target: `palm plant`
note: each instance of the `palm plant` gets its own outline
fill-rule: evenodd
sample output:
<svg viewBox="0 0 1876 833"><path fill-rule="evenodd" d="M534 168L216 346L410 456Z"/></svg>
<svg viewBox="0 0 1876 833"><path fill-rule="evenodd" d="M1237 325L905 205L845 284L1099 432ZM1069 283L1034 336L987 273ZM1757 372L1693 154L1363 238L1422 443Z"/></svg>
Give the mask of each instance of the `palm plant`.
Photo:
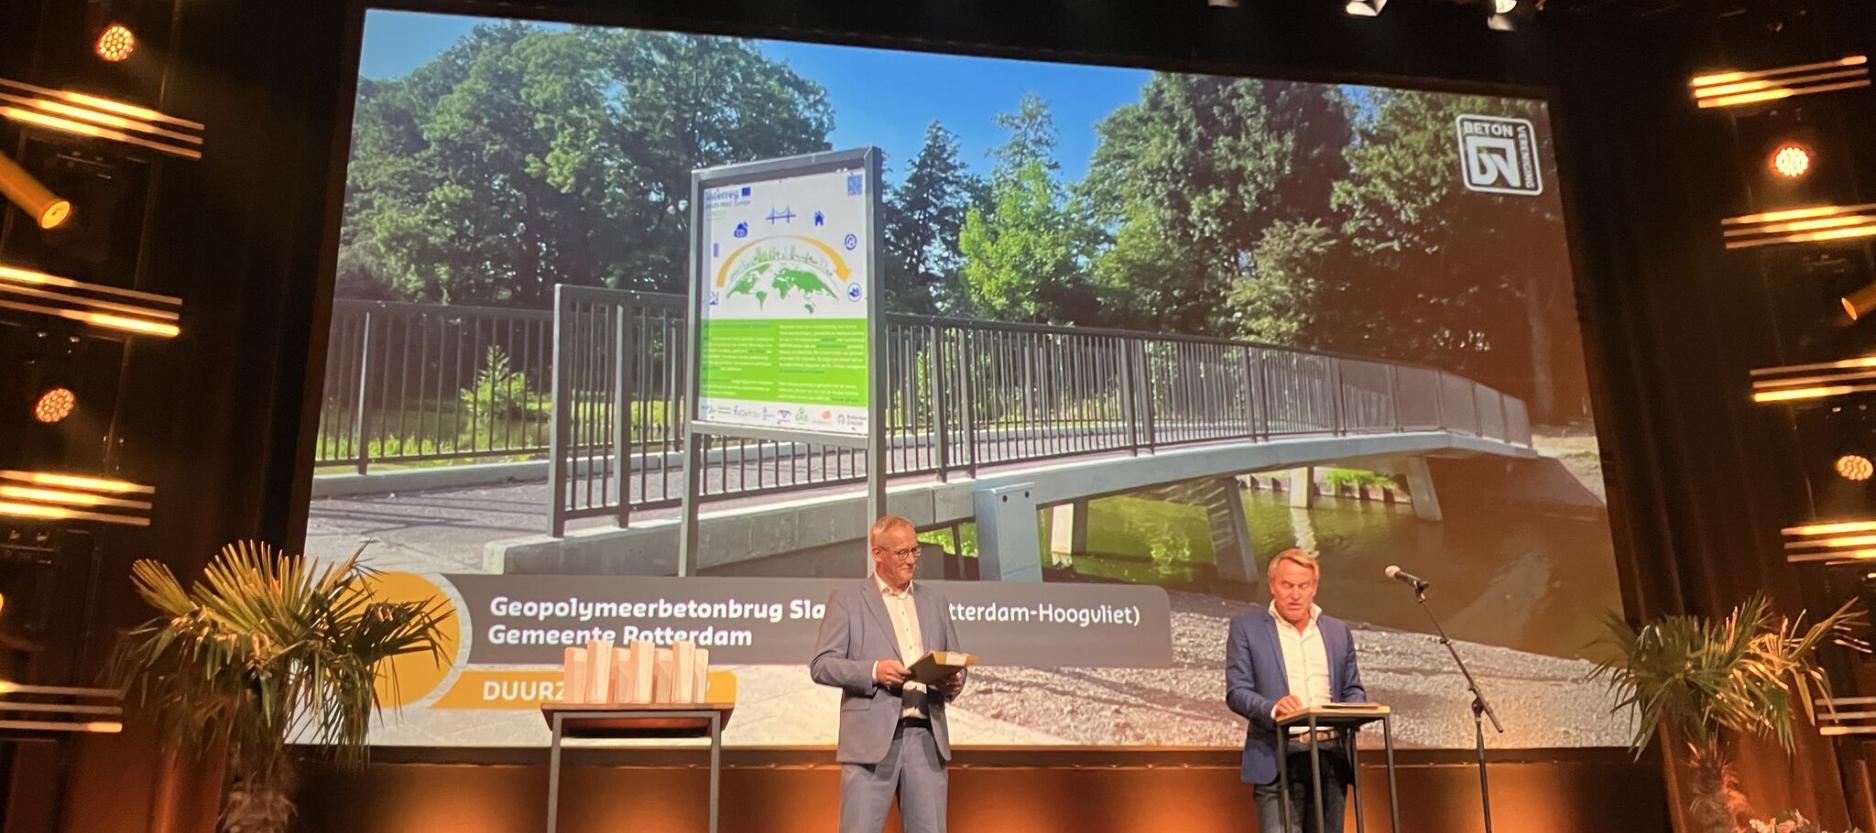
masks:
<svg viewBox="0 0 1876 833"><path fill-rule="evenodd" d="M372 571L358 563L363 548L344 561L316 570L303 556L278 553L265 543L241 542L226 545L206 569L202 580L186 591L165 564L139 560L131 570L137 591L160 615L123 635L113 654L109 674L131 702L154 716L169 740L203 754L225 755L229 773L220 822L227 833L285 833L293 812L292 797L297 778L289 741L309 743L348 769L364 764L370 718L380 706L380 693L395 695L395 674L387 658L426 651L440 660L439 599L400 603L376 598L369 584Z"/></svg>
<svg viewBox="0 0 1876 833"><path fill-rule="evenodd" d="M1788 753L1793 747L1793 712L1799 709L1814 723L1813 699L1828 695L1828 681L1814 654L1827 639L1855 647L1863 647L1849 632L1861 615L1852 613L1850 602L1808 628L1798 619L1774 615L1767 597L1758 593L1718 620L1692 616L1671 616L1637 628L1613 614L1599 643L1613 648L1614 658L1599 664L1593 676L1606 679L1619 697L1614 712L1634 714L1637 728L1630 745L1638 758L1658 732L1678 748L1672 759L1692 774L1686 818L1695 833L1730 833L1744 828L1752 812L1741 791L1729 752L1734 735L1775 739Z"/></svg>

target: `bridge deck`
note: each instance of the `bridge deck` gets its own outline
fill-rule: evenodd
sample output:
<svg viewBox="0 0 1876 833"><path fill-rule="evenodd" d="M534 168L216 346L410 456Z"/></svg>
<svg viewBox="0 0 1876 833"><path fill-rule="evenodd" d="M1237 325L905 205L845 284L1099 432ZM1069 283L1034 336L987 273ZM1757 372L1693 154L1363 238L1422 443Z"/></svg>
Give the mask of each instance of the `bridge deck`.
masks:
<svg viewBox="0 0 1876 833"><path fill-rule="evenodd" d="M980 467L975 480L953 474L947 483L934 475L897 477L890 484L896 511L907 495L923 495L926 508L938 490L967 493L980 486L1040 477L1056 482L1039 497L1044 504L1201 477L1414 453L1494 454L1518 457L1531 456L1529 449L1496 441L1435 432L1392 435L1298 437L1275 441L1202 443L1133 456L1125 452L1101 452L1043 461L1025 461ZM413 560L431 568L483 570L486 550L517 539L539 544L547 524L550 484L543 481L315 499L310 506L307 542L309 555L346 554L362 540L372 539L375 562ZM781 511L834 506L861 499L857 484L836 485L711 500L703 506L706 525L728 518L765 516ZM676 506L634 511L630 527L667 534L679 516ZM575 521L570 530L573 540L633 530L614 530L605 518ZM955 500L951 509L918 512L920 522L947 523L958 519L933 515L958 512ZM721 477L726 468L711 467L711 477Z"/></svg>

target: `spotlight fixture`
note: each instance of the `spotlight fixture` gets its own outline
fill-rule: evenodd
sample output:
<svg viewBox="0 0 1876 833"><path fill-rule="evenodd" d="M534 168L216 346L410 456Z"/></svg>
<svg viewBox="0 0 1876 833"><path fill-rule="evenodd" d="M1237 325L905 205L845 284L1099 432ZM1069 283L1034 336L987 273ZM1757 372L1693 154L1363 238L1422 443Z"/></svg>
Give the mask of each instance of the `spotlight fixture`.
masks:
<svg viewBox="0 0 1876 833"><path fill-rule="evenodd" d="M1876 465L1867 457L1858 453L1845 453L1837 458L1833 467L1838 476L1852 482L1863 482L1869 480L1872 475L1876 475Z"/></svg>
<svg viewBox="0 0 1876 833"><path fill-rule="evenodd" d="M116 689L31 685L0 679L0 736L45 738L74 734L115 734L123 731L122 692Z"/></svg>
<svg viewBox="0 0 1876 833"><path fill-rule="evenodd" d="M68 388L60 386L47 389L35 399L33 410L34 417L39 423L54 424L63 420L73 412L77 403L77 398L74 392Z"/></svg>
<svg viewBox="0 0 1876 833"><path fill-rule="evenodd" d="M71 207L70 202L56 196L4 153L0 153L0 193L26 213L42 229L50 230L63 224L70 217Z"/></svg>
<svg viewBox="0 0 1876 833"><path fill-rule="evenodd" d="M1533 15L1532 5L1519 0L1487 0L1483 4L1489 11L1485 19L1486 26L1489 30L1501 32L1511 32L1516 30Z"/></svg>
<svg viewBox="0 0 1876 833"><path fill-rule="evenodd" d="M1876 711L1871 711L1870 706L1876 703L1876 698L1867 697L1818 698L1813 705L1820 707L1816 712L1818 734L1826 737L1876 734ZM1868 645L1859 649L1866 653Z"/></svg>
<svg viewBox="0 0 1876 833"><path fill-rule="evenodd" d="M60 473L0 470L0 514L42 520L76 520L130 526L147 527L156 489L150 486L112 479Z"/></svg>
<svg viewBox="0 0 1876 833"><path fill-rule="evenodd" d="M118 333L172 339L181 333L178 322L182 301L178 298L86 282L0 264L0 308L51 316Z"/></svg>
<svg viewBox="0 0 1876 833"><path fill-rule="evenodd" d="M105 61L114 63L123 61L130 57L136 46L136 39L133 32L127 26L114 22L104 27L95 41L94 50L98 57Z"/></svg>
<svg viewBox="0 0 1876 833"><path fill-rule="evenodd" d="M50 89L0 77L0 117L34 127L129 144L192 160L201 159L204 125L136 105L78 92Z"/></svg>
<svg viewBox="0 0 1876 833"><path fill-rule="evenodd" d="M1852 521L1813 523L1782 529L1787 563L1821 562L1828 564L1843 564L1876 559L1876 521L1859 520Z"/></svg>
<svg viewBox="0 0 1876 833"><path fill-rule="evenodd" d="M1724 248L1732 250L1787 243L1820 243L1876 236L1876 203L1853 205L1823 205L1737 216L1721 220Z"/></svg>
<svg viewBox="0 0 1876 833"><path fill-rule="evenodd" d="M1375 17L1380 15L1388 0L1349 0L1344 8L1347 15L1359 17Z"/></svg>
<svg viewBox="0 0 1876 833"><path fill-rule="evenodd" d="M1870 86L1871 79L1867 55L1850 55L1837 60L1754 71L1724 71L1698 75L1691 79L1690 86L1699 108L1734 107L1779 100L1796 96L1853 89Z"/></svg>
<svg viewBox="0 0 1876 833"><path fill-rule="evenodd" d="M1752 400L1759 404L1801 402L1876 391L1876 355L1831 362L1755 369L1750 371Z"/></svg>
<svg viewBox="0 0 1876 833"><path fill-rule="evenodd" d="M1858 321L1865 316L1876 310L1876 281L1841 297L1840 303L1852 322Z"/></svg>
<svg viewBox="0 0 1876 833"><path fill-rule="evenodd" d="M1779 145L1773 152L1770 158L1770 167L1774 173L1787 179L1796 179L1805 175L1811 167L1812 153L1806 146L1788 141Z"/></svg>

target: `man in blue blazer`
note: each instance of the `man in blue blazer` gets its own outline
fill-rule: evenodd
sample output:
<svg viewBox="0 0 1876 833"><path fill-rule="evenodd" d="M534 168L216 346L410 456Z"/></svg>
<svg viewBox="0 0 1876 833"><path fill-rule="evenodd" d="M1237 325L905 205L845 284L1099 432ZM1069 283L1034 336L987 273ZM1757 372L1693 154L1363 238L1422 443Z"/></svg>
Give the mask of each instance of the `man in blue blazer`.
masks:
<svg viewBox="0 0 1876 833"><path fill-rule="evenodd" d="M945 833L948 784L946 766L951 757L945 706L962 692L965 671L957 673L930 687L911 679L908 670L926 651L962 651L945 597L937 588L912 581L921 549L911 522L890 514L876 522L868 533L875 575L837 588L827 604L809 673L816 683L842 689L836 758L841 765L840 833L881 833L894 798L898 799L905 833Z"/></svg>
<svg viewBox="0 0 1876 833"><path fill-rule="evenodd" d="M1345 622L1323 613L1313 602L1320 580L1319 562L1303 550L1291 548L1276 555L1268 569L1272 601L1267 609L1255 609L1232 618L1226 650L1226 705L1249 721L1242 760L1241 781L1253 785L1262 833L1284 833L1281 816L1276 751L1278 720L1317 704L1366 701L1350 630ZM1313 833L1341 833L1346 787L1352 780L1344 739L1326 737L1320 747L1325 831L1316 830L1307 737L1294 737L1290 759L1291 829Z"/></svg>

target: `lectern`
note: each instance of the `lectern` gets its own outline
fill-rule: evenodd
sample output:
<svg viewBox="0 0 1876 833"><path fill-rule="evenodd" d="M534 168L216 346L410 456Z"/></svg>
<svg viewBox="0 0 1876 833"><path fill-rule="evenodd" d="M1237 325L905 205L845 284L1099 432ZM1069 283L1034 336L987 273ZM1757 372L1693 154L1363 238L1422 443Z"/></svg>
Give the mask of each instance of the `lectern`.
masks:
<svg viewBox="0 0 1876 833"><path fill-rule="evenodd" d="M1323 731L1332 731L1342 736L1347 753L1351 775L1350 781L1357 833L1365 833L1359 777L1357 732L1361 726L1374 722L1381 723L1385 752L1392 833L1400 832L1397 790L1391 736L1390 710L1387 706L1375 704L1330 704L1311 707L1277 721L1279 740L1277 754L1280 794L1280 812L1284 830L1291 830L1291 798L1287 760L1292 747L1291 732L1299 728L1306 729L1310 754L1316 830L1324 831L1325 813L1322 792L1321 760L1318 754L1320 737Z"/></svg>

